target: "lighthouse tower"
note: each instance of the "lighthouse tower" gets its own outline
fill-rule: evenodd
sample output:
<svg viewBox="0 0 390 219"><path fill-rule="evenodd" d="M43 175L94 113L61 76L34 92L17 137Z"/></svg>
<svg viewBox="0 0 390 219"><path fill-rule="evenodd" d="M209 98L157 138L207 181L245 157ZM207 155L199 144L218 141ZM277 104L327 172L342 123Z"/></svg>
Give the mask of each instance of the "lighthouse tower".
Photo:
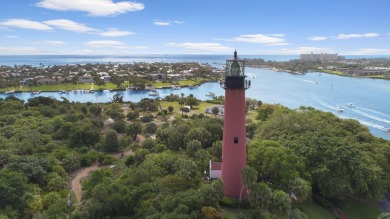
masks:
<svg viewBox="0 0 390 219"><path fill-rule="evenodd" d="M249 88L251 84L250 80L245 80L245 76L244 72L245 68L245 61L238 58L236 50L233 57L233 59L226 60L226 65L225 80L221 82L221 87L225 89L224 120L223 135L222 158L222 171L221 175L224 186L223 190L225 196L233 198L239 198L242 187L241 171L246 165L246 136L245 113L245 90ZM242 197L247 197L246 191L242 191Z"/></svg>

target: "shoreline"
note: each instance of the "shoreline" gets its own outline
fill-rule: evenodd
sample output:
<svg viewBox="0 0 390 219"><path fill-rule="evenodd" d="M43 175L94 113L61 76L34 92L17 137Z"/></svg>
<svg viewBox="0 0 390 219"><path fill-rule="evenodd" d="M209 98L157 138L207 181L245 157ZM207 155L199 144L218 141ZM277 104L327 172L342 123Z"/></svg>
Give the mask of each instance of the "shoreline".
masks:
<svg viewBox="0 0 390 219"><path fill-rule="evenodd" d="M302 75L308 73L319 73L330 74L339 76L344 77L358 78L362 78L377 79L390 80L390 77L384 77L384 75L366 76L356 76L350 75L343 73L338 73L336 72L332 73L332 71L323 71L315 70L317 71L312 70L307 72L301 72L284 69L278 69L273 67L267 66L254 66L246 65L246 67L260 69L267 69L276 72L281 72L293 74L298 75Z"/></svg>
<svg viewBox="0 0 390 219"><path fill-rule="evenodd" d="M71 86L75 86L75 84L63 84L57 85L59 84L55 85L49 85L52 86L58 86L58 89L43 89L42 87L47 85L36 86L32 86L30 90L22 90L25 88L22 88L0 89L0 93L8 95L7 94L11 95L15 93L30 93L35 95L39 95L39 93L46 92L56 92L61 93L76 92L80 92L89 93L93 92L112 91L112 92L119 91L131 91L129 90L138 91L143 91L148 92L151 90L145 89L137 89L119 88L121 89L116 88L112 89L108 88L104 89L98 88L100 89L82 89L82 86L86 86L86 85L90 86L92 84L84 84L80 85L80 88L70 89L63 89L63 87L68 85ZM190 84L176 85L179 89L184 88L189 88L194 87L194 88L206 83L212 82L217 83L218 81L213 80L210 80L206 81L194 82L194 84ZM153 87L156 89L178 89L172 87L173 85L169 86Z"/></svg>

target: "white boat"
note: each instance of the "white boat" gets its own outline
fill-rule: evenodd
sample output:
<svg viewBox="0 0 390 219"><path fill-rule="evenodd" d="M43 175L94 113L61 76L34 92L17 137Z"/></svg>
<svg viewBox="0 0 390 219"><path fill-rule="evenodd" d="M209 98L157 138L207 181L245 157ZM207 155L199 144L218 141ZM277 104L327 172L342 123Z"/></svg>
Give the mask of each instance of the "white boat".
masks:
<svg viewBox="0 0 390 219"><path fill-rule="evenodd" d="M7 94L11 94L15 93L15 90L9 90L11 91L6 91L3 93Z"/></svg>
<svg viewBox="0 0 390 219"><path fill-rule="evenodd" d="M179 90L180 88L181 87L177 85L173 85L172 84L171 89L175 90Z"/></svg>
<svg viewBox="0 0 390 219"><path fill-rule="evenodd" d="M35 94L40 94L42 92L40 91L36 91L31 93Z"/></svg>
<svg viewBox="0 0 390 219"><path fill-rule="evenodd" d="M156 91L152 91L147 94L150 96L159 96L159 93Z"/></svg>
<svg viewBox="0 0 390 219"><path fill-rule="evenodd" d="M355 107L355 105L354 104L350 102L351 103L347 103L347 106L350 107Z"/></svg>
<svg viewBox="0 0 390 219"><path fill-rule="evenodd" d="M344 110L342 107L338 106L336 108L337 113L338 112L343 112Z"/></svg>
<svg viewBox="0 0 390 219"><path fill-rule="evenodd" d="M206 92L206 96L214 97L215 95L216 94L212 92L208 92L207 94Z"/></svg>
<svg viewBox="0 0 390 219"><path fill-rule="evenodd" d="M385 128L384 131L386 132L390 132L390 128Z"/></svg>

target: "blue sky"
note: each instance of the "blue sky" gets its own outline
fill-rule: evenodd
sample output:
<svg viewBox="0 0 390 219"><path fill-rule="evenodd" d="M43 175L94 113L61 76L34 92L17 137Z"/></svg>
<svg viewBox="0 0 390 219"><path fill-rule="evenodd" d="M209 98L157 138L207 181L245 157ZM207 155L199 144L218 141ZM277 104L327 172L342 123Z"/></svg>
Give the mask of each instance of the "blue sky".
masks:
<svg viewBox="0 0 390 219"><path fill-rule="evenodd" d="M390 0L372 0L368 1L352 0L239 0L142 0L138 1L110 0L1 0L2 12L0 16L0 55L70 54L81 55L175 54L231 54L236 47L240 54L257 55L294 55L302 53L338 53L342 55L390 55Z"/></svg>

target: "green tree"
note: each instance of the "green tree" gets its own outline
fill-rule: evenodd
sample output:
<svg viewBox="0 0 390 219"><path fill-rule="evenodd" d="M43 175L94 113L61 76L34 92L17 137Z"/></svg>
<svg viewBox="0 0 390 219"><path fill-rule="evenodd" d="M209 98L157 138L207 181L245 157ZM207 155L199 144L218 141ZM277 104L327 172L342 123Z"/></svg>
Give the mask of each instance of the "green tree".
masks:
<svg viewBox="0 0 390 219"><path fill-rule="evenodd" d="M115 152L119 150L119 146L117 132L115 130L111 129L107 132L103 145L103 150L107 152Z"/></svg>
<svg viewBox="0 0 390 219"><path fill-rule="evenodd" d="M266 210L271 206L273 197L273 193L271 188L265 183L261 182L262 183L255 183L252 188L249 194L250 207L258 209L261 210L263 209Z"/></svg>
<svg viewBox="0 0 390 219"><path fill-rule="evenodd" d="M308 198L311 197L311 190L312 190L311 186L309 182L300 178L296 178L290 181L290 191L295 193L293 194L295 194L297 198L297 202L302 202Z"/></svg>
<svg viewBox="0 0 390 219"><path fill-rule="evenodd" d="M25 157L21 157L17 158L7 166L9 168L15 171L17 171L21 172L26 176L27 176L30 181L34 183L43 184L44 182L45 177L48 173L49 167L47 160L30 156L23 156Z"/></svg>
<svg viewBox="0 0 390 219"><path fill-rule="evenodd" d="M202 148L201 142L197 140L193 140L187 143L187 153L190 157L194 157L196 152L197 151Z"/></svg>
<svg viewBox="0 0 390 219"><path fill-rule="evenodd" d="M157 131L158 127L155 123L150 123L146 125L145 131L148 133L153 134Z"/></svg>
<svg viewBox="0 0 390 219"><path fill-rule="evenodd" d="M171 114L173 112L174 108L172 106L168 106L168 110Z"/></svg>
<svg viewBox="0 0 390 219"><path fill-rule="evenodd" d="M212 156L218 160L219 161L221 160L222 156L222 141L218 140L219 141L216 141L212 144L211 151Z"/></svg>
<svg viewBox="0 0 390 219"><path fill-rule="evenodd" d="M197 140L201 142L202 144L202 148L207 148L211 146L212 142L210 142L211 135L209 131L202 127L198 127L190 130L185 136L185 140L186 142L190 142L192 140Z"/></svg>
<svg viewBox="0 0 390 219"><path fill-rule="evenodd" d="M185 103L190 106L191 110L192 109L194 105L195 106L199 105L199 100L197 99L191 94L192 95L189 95L186 99Z"/></svg>
<svg viewBox="0 0 390 219"><path fill-rule="evenodd" d="M271 212L279 218L288 218L291 208L291 199L289 195L284 192L280 190L277 190L273 192L272 199L272 203L270 209Z"/></svg>
<svg viewBox="0 0 390 219"><path fill-rule="evenodd" d="M212 110L212 114L216 117L217 116L219 112L219 108L217 107L213 107Z"/></svg>
<svg viewBox="0 0 390 219"><path fill-rule="evenodd" d="M131 111L127 113L126 117L127 119L132 121L136 120L139 116L139 112L137 111Z"/></svg>
<svg viewBox="0 0 390 219"><path fill-rule="evenodd" d="M390 213L381 213L378 218L379 219L390 219Z"/></svg>
<svg viewBox="0 0 390 219"><path fill-rule="evenodd" d="M90 147L95 145L99 140L100 130L87 124L86 125L78 124L73 124L75 125L71 128L69 137L70 145L74 147L81 146L85 146Z"/></svg>
<svg viewBox="0 0 390 219"><path fill-rule="evenodd" d="M126 130L126 134L133 138L133 140L136 140L137 136L137 135L142 133L142 125L139 123L134 123L127 125Z"/></svg>
<svg viewBox="0 0 390 219"><path fill-rule="evenodd" d="M0 209L1 209L8 205L16 209L24 209L26 204L25 200L25 196L28 189L28 178L22 173L16 172L6 168L3 168L0 172Z"/></svg>
<svg viewBox="0 0 390 219"><path fill-rule="evenodd" d="M259 174L259 179L277 184L286 187L289 185L290 180L299 177L308 178L310 174L306 172L306 168L302 159L296 155L292 150L282 146L279 143L271 141L265 141L256 140L248 145L248 155L249 165L255 168Z"/></svg>

